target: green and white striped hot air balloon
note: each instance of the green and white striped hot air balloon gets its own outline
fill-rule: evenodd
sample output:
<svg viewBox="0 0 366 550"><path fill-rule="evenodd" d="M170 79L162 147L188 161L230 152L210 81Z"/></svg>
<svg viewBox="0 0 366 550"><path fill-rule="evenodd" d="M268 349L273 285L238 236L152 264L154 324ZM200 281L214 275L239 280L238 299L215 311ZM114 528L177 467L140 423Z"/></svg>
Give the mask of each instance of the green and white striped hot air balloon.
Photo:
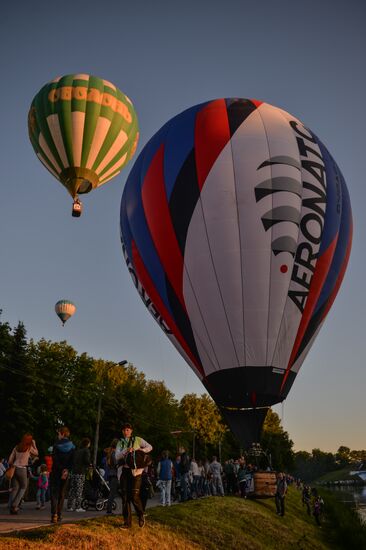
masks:
<svg viewBox="0 0 366 550"><path fill-rule="evenodd" d="M76 310L76 307L73 302L72 302L68 300L59 300L55 305L55 311L57 315L60 319L62 323L63 327L65 323L71 316L73 316Z"/></svg>
<svg viewBox="0 0 366 550"><path fill-rule="evenodd" d="M102 185L118 174L133 156L137 146L139 135L137 116L130 99L111 83L98 77L85 74L74 74L57 78L45 85L33 99L28 116L28 126L31 143L39 159L45 166L66 188L76 202L79 194L86 193Z"/></svg>

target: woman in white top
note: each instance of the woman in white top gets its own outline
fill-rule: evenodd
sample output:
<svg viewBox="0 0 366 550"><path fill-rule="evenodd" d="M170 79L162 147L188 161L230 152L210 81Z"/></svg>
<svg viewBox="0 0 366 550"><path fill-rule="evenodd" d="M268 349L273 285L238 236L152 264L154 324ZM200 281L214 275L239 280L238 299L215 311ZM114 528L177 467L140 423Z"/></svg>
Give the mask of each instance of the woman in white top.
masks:
<svg viewBox="0 0 366 550"><path fill-rule="evenodd" d="M28 482L28 473L27 468L29 463L29 459L35 459L38 455L38 451L32 435L28 433L23 436L21 441L14 448L9 458L8 462L10 466L15 465L15 471L11 481L11 489L9 502L10 514L18 514L19 504L27 488Z"/></svg>

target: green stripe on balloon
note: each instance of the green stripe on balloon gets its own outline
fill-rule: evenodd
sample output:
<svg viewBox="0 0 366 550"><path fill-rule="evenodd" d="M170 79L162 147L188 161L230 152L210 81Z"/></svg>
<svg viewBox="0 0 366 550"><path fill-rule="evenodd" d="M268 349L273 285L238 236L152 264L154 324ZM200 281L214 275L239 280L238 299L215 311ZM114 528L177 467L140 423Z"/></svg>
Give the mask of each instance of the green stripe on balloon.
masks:
<svg viewBox="0 0 366 550"><path fill-rule="evenodd" d="M81 162L81 166L85 167L87 162L91 147L99 115L100 115L101 105L93 101L87 101L85 123L83 141L83 145ZM103 93L104 87L102 80L96 77L90 76L89 83L89 91L92 87L96 89L101 93Z"/></svg>
<svg viewBox="0 0 366 550"><path fill-rule="evenodd" d="M36 96L34 101L35 107L35 114L37 122L38 127L44 138L48 146L56 161L59 165L61 169L65 167L62 161L56 146L54 142L48 125L46 115L51 114L48 108L48 99L47 86L44 86L37 96ZM41 149L37 140L37 145L36 150L41 153ZM50 158L49 160L50 164L51 162ZM39 133L38 138L39 140Z"/></svg>
<svg viewBox="0 0 366 550"><path fill-rule="evenodd" d="M127 136L127 139L123 146L103 169L100 173L100 178L110 170L116 162L122 158L125 153L129 153L127 156L123 166L128 162L132 150L132 146L136 136L138 126L137 117L130 104L128 104L125 96L119 91L117 96L119 100L123 102L130 113L133 122L129 123L122 116L114 118L102 148L93 166L97 168L104 157L115 141L121 130L125 132ZM117 173L123 168L121 166L113 173Z"/></svg>
<svg viewBox="0 0 366 550"><path fill-rule="evenodd" d="M93 169L96 170L107 154L115 142L116 139L120 132L123 127L123 120L122 116L117 113L114 113L115 115L111 121L111 123L104 141L95 161L93 165ZM126 142L129 140L127 138Z"/></svg>
<svg viewBox="0 0 366 550"><path fill-rule="evenodd" d="M69 164L69 166L73 166L74 162L72 144L72 127L71 104L71 100L64 100L60 98L56 103L56 107L58 115L64 147L65 149ZM67 87L72 87L73 83L73 75L67 75L59 80L58 84L58 88Z"/></svg>
<svg viewBox="0 0 366 550"><path fill-rule="evenodd" d="M71 102L71 111L73 112L77 111L81 112L86 113L87 103L87 93L84 94L84 98L77 97L73 92ZM73 88L82 88L85 90L89 89L88 88L88 82L89 81L76 79L77 80L73 80Z"/></svg>

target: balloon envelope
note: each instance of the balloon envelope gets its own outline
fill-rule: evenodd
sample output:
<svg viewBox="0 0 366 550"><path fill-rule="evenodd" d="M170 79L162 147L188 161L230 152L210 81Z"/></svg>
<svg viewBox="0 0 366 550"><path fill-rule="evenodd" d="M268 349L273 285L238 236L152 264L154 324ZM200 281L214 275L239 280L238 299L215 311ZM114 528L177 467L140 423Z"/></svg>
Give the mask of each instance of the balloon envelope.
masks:
<svg viewBox="0 0 366 550"><path fill-rule="evenodd" d="M135 285L149 311L201 380L242 442L247 444L256 439L266 408L284 400L339 290L350 254L352 235L352 218L349 197L344 179L336 163L320 140L294 116L267 103L245 99L219 99L192 107L167 122L146 145L133 166L124 190L121 206L121 233L124 255Z"/></svg>
<svg viewBox="0 0 366 550"><path fill-rule="evenodd" d="M58 316L62 322L63 326L67 320L72 316L73 316L76 310L76 307L73 302L72 302L68 300L59 300L55 305L55 311Z"/></svg>
<svg viewBox="0 0 366 550"><path fill-rule="evenodd" d="M67 189L73 198L102 185L118 174L131 158L136 150L139 135L137 117L130 99L113 84L100 78L86 74L73 74L56 78L44 86L33 99L28 116L28 127L30 140L37 156L45 166Z"/></svg>

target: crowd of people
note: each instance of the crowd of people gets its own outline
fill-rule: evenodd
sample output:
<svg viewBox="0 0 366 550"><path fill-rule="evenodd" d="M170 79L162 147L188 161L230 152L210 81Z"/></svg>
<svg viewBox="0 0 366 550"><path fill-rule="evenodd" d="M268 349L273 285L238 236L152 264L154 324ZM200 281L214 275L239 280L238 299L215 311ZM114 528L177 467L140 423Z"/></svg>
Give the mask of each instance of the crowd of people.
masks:
<svg viewBox="0 0 366 550"><path fill-rule="evenodd" d="M66 511L84 512L83 502L87 482L93 480L96 474L97 483L102 482L107 489L105 502L107 515L111 515L116 506L115 499L120 493L122 501L123 528L130 529L132 524L131 504L136 512L139 528L145 525L145 510L147 501L156 491L160 491L160 506L170 506L174 502L184 502L190 499L229 495L245 498L254 494L254 476L258 466L247 462L244 456L228 460L222 465L215 455L209 460L198 460L194 457L190 458L182 446L172 458L168 450L162 451L158 461L155 465L150 456L153 447L141 437L134 435L132 425L126 422L122 427L122 436L112 440L110 446L104 450L101 469L96 469L92 462L90 450L91 440L84 437L77 449L70 437L70 430L64 425L57 430L57 438L41 462L36 444L31 434L25 434L9 455L9 459L0 459L0 485L7 479L10 486L8 506L10 514L18 514L30 480L36 484L36 509L44 509L46 501L50 499L51 523L59 523L62 519L65 497L68 496ZM320 525L324 503L316 490L296 480L296 487L301 491L303 504L308 514L314 515L316 522ZM295 482L293 476L277 473L275 499L277 515L285 516L285 498L288 486Z"/></svg>
<svg viewBox="0 0 366 550"><path fill-rule="evenodd" d="M301 491L302 497L302 503L304 508L305 506L306 511L309 516L313 515L318 526L321 526L321 522L324 508L324 501L322 497L318 493L317 489L306 484L301 482L301 480L297 480L296 484L297 488Z"/></svg>

